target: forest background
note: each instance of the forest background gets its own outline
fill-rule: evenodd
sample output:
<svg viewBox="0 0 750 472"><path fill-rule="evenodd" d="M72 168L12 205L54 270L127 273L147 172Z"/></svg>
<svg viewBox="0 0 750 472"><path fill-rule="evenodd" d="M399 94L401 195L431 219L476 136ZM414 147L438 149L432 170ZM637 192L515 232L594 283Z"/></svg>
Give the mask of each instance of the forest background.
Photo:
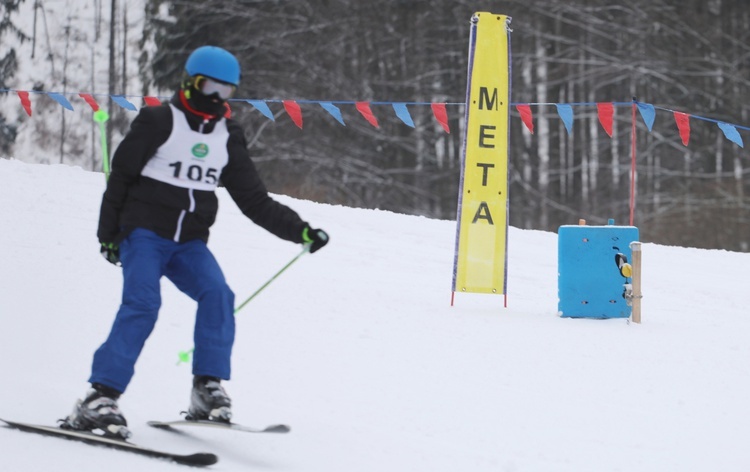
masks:
<svg viewBox="0 0 750 472"><path fill-rule="evenodd" d="M478 10L511 16L512 103L532 103L534 134L524 126L514 108L511 117L510 178L510 225L551 231L584 217L590 224L629 223L633 107L616 106L611 138L600 124L595 103L640 101L658 106L652 130L637 116L635 142L637 181L635 220L643 240L664 244L750 251L749 159L745 149L725 137L715 121L735 124L743 134L750 121L744 99L750 89L750 11L743 0L635 0L619 3L602 0L501 0L494 1L402 0L220 0L206 1L128 0L1 0L0 27L0 155L33 162L62 163L101 170L99 132L78 92L92 93L111 114L107 134L112 151L136 114L110 102L109 95L122 94L141 107L138 97L155 95L167 100L179 83L185 59L198 45L215 44L236 53L243 67L243 81L235 97L267 101L273 121L246 102L233 102L233 117L245 124L250 152L271 191L309 200L455 220L460 175L470 18ZM691 119L690 142L685 146L670 109L710 120ZM304 117L304 128L296 127L280 100L298 100ZM569 133L554 104L574 104L575 120ZM435 120L430 103L447 103L449 133ZM380 126L372 127L354 107L356 101L369 102ZM27 117L17 100L16 90L32 91L33 115ZM414 126L407 126L387 104L407 103ZM343 125L314 101L338 101ZM69 111L43 94L52 91L68 96L75 109Z"/></svg>

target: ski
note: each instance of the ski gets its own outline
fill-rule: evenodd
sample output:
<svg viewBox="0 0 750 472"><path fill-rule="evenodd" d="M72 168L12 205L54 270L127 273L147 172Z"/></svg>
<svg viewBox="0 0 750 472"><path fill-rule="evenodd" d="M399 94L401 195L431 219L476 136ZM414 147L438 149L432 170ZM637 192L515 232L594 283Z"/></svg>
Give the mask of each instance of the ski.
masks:
<svg viewBox="0 0 750 472"><path fill-rule="evenodd" d="M169 430L184 426L191 427L211 427L253 433L287 433L291 430L288 425L280 424L269 425L263 428L250 427L235 423L228 423L205 420L176 420L174 421L150 421L146 424L155 428Z"/></svg>
<svg viewBox="0 0 750 472"><path fill-rule="evenodd" d="M36 425L0 419L3 422L12 428L27 432L64 438L89 444L112 448L151 457L166 459L180 464L192 466L205 466L212 465L218 462L218 457L210 453L199 453L184 455L146 448L122 439L111 438L84 431L68 430L52 426Z"/></svg>

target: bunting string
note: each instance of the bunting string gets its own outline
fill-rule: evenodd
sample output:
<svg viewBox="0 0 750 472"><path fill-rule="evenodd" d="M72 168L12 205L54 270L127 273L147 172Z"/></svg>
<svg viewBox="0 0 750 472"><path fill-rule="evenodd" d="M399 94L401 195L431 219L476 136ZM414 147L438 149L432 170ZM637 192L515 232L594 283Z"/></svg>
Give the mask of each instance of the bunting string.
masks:
<svg viewBox="0 0 750 472"><path fill-rule="evenodd" d="M532 134L534 133L534 119L532 107L554 106L568 133L572 133L576 107L596 107L599 121L605 133L612 138L615 109L619 107L635 107L649 132L653 130L657 110L672 114L683 145L688 147L691 131L691 119L714 123L727 139L744 149L744 143L739 131L750 131L750 127L739 125L634 100L625 102L575 102L565 103L543 102L511 103L518 113L526 129ZM328 100L259 99L235 98L229 100L230 104L247 103L269 120L275 121L275 116L268 104L282 104L284 110L298 128L303 129L303 114L302 105L318 105L342 126L346 126L340 106L352 105L370 125L376 128L381 127L378 118L372 107L387 106L404 125L416 128L409 107L430 106L434 119L446 133L450 133L447 107L464 106L464 102L420 102ZM21 106L28 116L32 116L32 105L30 94L46 95L67 110L74 111L74 106L66 95L74 95L85 101L94 112L101 109L96 97L110 98L121 108L131 111L138 111L138 106L132 101L142 101L145 106L156 106L171 97L95 94L83 92L68 93L6 89L0 89L0 93L15 93L19 98Z"/></svg>

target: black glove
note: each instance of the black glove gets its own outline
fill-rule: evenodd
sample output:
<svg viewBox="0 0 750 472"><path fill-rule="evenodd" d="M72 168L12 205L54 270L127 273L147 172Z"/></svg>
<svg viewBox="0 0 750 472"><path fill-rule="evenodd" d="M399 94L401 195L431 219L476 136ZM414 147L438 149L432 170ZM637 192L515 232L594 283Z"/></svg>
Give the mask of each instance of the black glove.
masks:
<svg viewBox="0 0 750 472"><path fill-rule="evenodd" d="M120 253L118 245L113 243L101 243L100 252L105 259L109 262L117 266L121 266Z"/></svg>
<svg viewBox="0 0 750 472"><path fill-rule="evenodd" d="M328 243L329 237L327 233L321 229L314 229L306 225L302 233L303 244L309 244L310 251L308 252L313 253L320 249Z"/></svg>

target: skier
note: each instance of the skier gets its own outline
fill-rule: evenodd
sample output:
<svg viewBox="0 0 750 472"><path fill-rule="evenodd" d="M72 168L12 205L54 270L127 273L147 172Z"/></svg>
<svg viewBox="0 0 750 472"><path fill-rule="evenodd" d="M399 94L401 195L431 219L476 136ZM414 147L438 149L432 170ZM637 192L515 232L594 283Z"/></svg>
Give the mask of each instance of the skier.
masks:
<svg viewBox="0 0 750 472"><path fill-rule="evenodd" d="M187 419L230 422L232 402L220 383L230 378L230 357L235 334L234 297L217 262L206 244L218 207L215 189L221 182L245 216L281 239L308 245L312 254L327 244L329 238L325 231L313 228L289 208L270 197L249 156L243 130L239 124L228 117L227 101L236 90L241 76L239 63L231 53L219 47L203 46L192 52L187 61L181 86L169 103L141 109L114 155L111 174L102 201L97 235L101 245L101 253L108 262L122 267L124 280L121 304L108 338L94 354L90 382L92 387L60 426L67 429L92 431L98 429L111 436L126 438L130 436L126 420L117 405L118 398L126 389L134 373L134 365L155 324L160 306L160 278L165 275L179 289L197 302L192 373L194 377Z"/></svg>

